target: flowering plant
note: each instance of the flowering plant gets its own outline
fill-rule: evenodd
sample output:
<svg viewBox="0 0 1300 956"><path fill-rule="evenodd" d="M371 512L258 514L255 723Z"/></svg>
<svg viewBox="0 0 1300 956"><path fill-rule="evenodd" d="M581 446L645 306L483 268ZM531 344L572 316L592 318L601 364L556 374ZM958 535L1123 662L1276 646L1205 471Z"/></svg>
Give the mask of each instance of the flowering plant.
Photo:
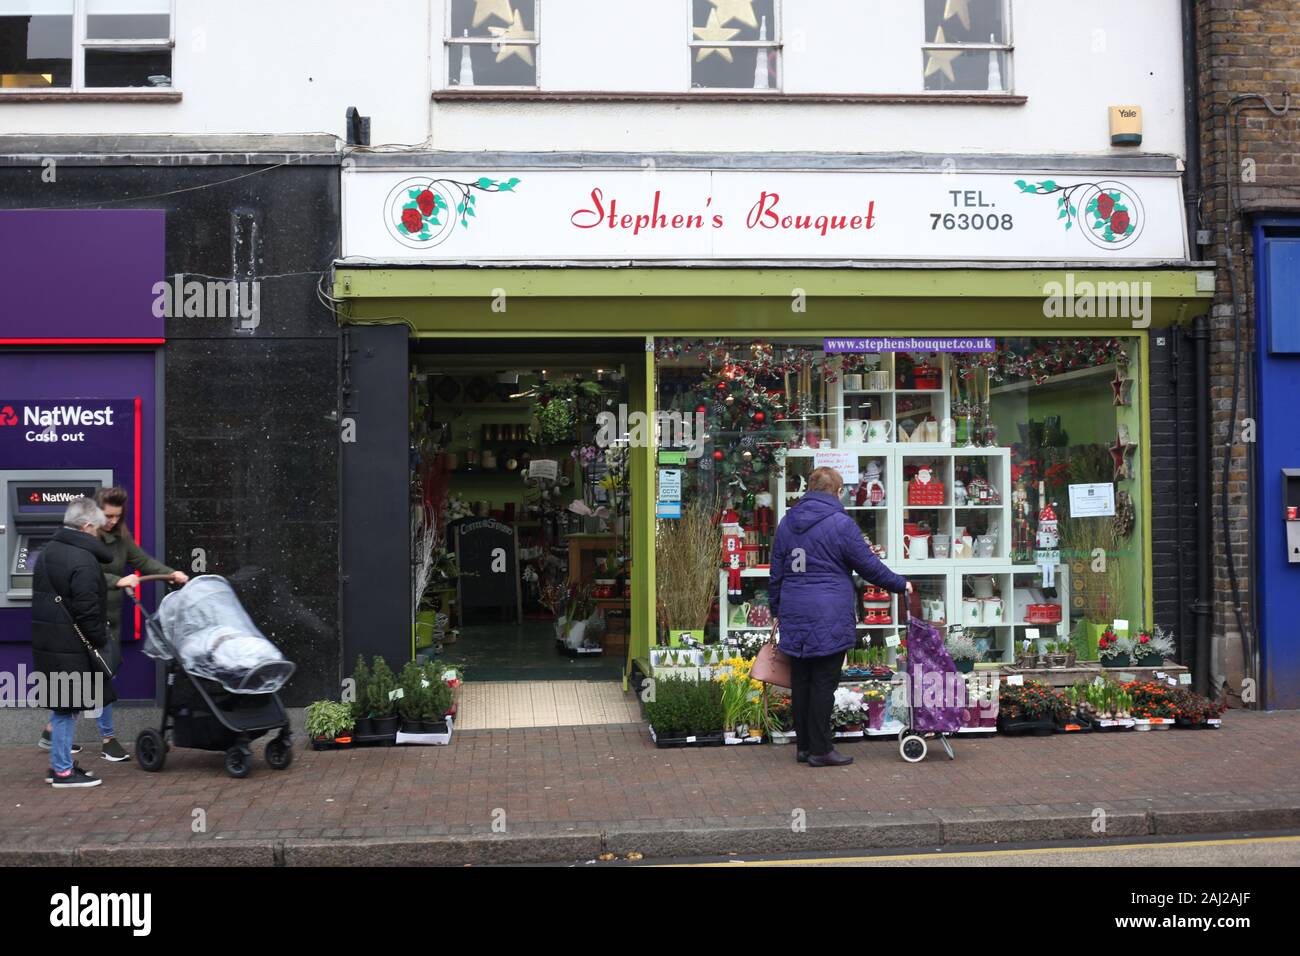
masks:
<svg viewBox="0 0 1300 956"><path fill-rule="evenodd" d="M752 679L750 672L753 661L733 656L722 661L718 672L713 679L722 686L722 696L725 715L725 727L732 728L741 723L758 725L761 717L761 698L762 682Z"/></svg>
<svg viewBox="0 0 1300 956"><path fill-rule="evenodd" d="M1172 638L1157 626L1153 632L1144 629L1140 631L1135 643L1135 652L1139 657L1158 654L1163 660L1175 657L1175 647Z"/></svg>
<svg viewBox="0 0 1300 956"><path fill-rule="evenodd" d="M752 661L769 638L768 632L746 631L739 637L739 656L748 661Z"/></svg>
<svg viewBox="0 0 1300 956"><path fill-rule="evenodd" d="M769 691L766 714L765 727L769 734L773 732L785 732L793 729L792 699L789 694L778 693Z"/></svg>
<svg viewBox="0 0 1300 956"><path fill-rule="evenodd" d="M1067 717L1072 706L1066 694L1038 681L1027 681L1022 685L1002 684L999 696L999 711L1009 719L1042 720Z"/></svg>
<svg viewBox="0 0 1300 956"><path fill-rule="evenodd" d="M832 718L832 724L837 730L863 723L865 708L863 691L841 687L834 692L834 700Z"/></svg>
<svg viewBox="0 0 1300 956"><path fill-rule="evenodd" d="M963 633L952 630L945 642L945 648L951 658L955 661L967 660L971 661L978 660L980 653L978 646L973 638L967 636Z"/></svg>
<svg viewBox="0 0 1300 956"><path fill-rule="evenodd" d="M1201 723L1208 719L1219 717L1226 709L1226 704L1215 701L1184 688L1170 690L1169 697L1175 708L1175 717L1184 719L1193 723Z"/></svg>
<svg viewBox="0 0 1300 956"><path fill-rule="evenodd" d="M1167 685L1154 682L1139 683L1135 681L1122 685L1123 690L1132 697L1132 716L1139 718L1172 718L1179 715L1177 706L1171 695L1171 688Z"/></svg>
<svg viewBox="0 0 1300 956"><path fill-rule="evenodd" d="M1098 654L1101 660L1112 660L1120 656L1132 654L1134 649L1134 641L1125 637L1118 637L1111 628L1107 628L1098 641Z"/></svg>

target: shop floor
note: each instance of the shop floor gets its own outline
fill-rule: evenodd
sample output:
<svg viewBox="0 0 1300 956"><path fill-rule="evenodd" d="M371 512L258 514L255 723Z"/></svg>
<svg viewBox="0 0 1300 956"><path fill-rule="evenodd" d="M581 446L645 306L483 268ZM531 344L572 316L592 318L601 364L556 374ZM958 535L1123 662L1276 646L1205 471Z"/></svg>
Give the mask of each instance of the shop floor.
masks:
<svg viewBox="0 0 1300 956"><path fill-rule="evenodd" d="M438 660L464 668L468 679L477 681L621 681L624 663L622 653L571 658L557 652L552 621L525 621L521 624L471 624L460 629L460 637L455 643L446 645Z"/></svg>
<svg viewBox="0 0 1300 956"><path fill-rule="evenodd" d="M458 730L501 729L618 724L634 722L640 719L639 706L630 694L622 690L621 682L551 681L481 682L468 680L462 685L456 726Z"/></svg>

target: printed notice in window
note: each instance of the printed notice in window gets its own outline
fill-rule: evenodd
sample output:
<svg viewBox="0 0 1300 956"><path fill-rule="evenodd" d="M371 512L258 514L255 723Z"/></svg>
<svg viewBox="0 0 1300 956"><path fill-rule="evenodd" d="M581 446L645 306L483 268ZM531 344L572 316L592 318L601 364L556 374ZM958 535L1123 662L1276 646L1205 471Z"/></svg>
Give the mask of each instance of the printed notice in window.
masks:
<svg viewBox="0 0 1300 956"><path fill-rule="evenodd" d="M1074 518L1115 516L1115 502L1114 485L1110 483L1098 483L1094 484L1069 484L1070 517Z"/></svg>

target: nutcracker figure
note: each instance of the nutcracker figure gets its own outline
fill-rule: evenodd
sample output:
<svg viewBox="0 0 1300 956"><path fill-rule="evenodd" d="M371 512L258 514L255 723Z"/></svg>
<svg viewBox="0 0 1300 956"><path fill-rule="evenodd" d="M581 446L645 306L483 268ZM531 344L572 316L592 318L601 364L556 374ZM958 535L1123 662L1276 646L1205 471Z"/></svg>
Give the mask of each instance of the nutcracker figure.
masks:
<svg viewBox="0 0 1300 956"><path fill-rule="evenodd" d="M1043 505L1039 514L1035 545L1035 562L1040 570L1044 588L1054 588L1054 573L1056 564L1060 561L1058 524L1053 503L1046 500L1044 483L1040 483L1039 494Z"/></svg>
<svg viewBox="0 0 1300 956"><path fill-rule="evenodd" d="M741 573L744 566L744 534L738 522L729 523L724 521L722 528L723 549L722 554L722 565L728 573L728 601L732 604L741 604L743 600L742 580Z"/></svg>

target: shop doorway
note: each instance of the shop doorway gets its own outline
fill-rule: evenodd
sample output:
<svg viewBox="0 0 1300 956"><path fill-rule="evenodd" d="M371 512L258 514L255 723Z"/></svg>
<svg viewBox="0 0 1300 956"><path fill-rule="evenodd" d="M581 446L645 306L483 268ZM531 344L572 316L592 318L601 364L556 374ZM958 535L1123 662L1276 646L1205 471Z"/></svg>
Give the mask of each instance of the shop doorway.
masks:
<svg viewBox="0 0 1300 956"><path fill-rule="evenodd" d="M484 726L541 726L629 719L615 697L579 685L622 680L626 673L632 621L632 509L639 490L632 479L626 425L634 397L638 362L644 363L644 339L494 339L419 339L412 344L410 417L413 604L417 611L415 651L464 668L467 689L480 697L473 709ZM543 686L493 693L493 685L543 682ZM486 713L494 707L509 710L509 716Z"/></svg>

